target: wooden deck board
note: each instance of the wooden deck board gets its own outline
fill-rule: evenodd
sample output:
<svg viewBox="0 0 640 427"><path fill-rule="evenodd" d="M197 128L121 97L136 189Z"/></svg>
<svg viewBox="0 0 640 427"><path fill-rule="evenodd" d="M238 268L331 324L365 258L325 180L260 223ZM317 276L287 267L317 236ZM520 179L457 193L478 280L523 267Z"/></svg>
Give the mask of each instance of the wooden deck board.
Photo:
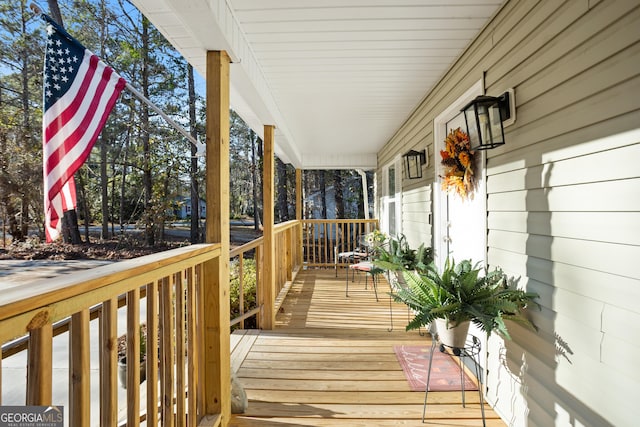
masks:
<svg viewBox="0 0 640 427"><path fill-rule="evenodd" d="M364 280L349 283L349 298L345 297L345 275L335 276L333 270L307 270L301 272L293 283L276 319L276 330L262 331L248 343L239 342L236 347L246 352L237 372L239 380L245 386L249 400L249 408L245 414L233 416L230 426L360 426L482 426L478 392L466 392L466 407L462 406L461 392L430 392L426 423L421 422L424 393L411 391L393 350L394 345L429 345L431 340L415 331L406 332L407 314L405 307L394 303L393 331L387 331L390 327L388 285L381 280L377 303L370 281L368 289L364 289ZM488 427L506 426L489 407L484 405Z"/></svg>

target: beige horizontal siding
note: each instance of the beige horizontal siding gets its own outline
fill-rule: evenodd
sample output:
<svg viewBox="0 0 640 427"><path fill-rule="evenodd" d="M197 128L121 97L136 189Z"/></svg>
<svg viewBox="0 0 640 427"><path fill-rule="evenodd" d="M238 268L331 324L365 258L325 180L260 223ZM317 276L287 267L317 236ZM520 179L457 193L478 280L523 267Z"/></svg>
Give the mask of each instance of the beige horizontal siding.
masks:
<svg viewBox="0 0 640 427"><path fill-rule="evenodd" d="M431 162L422 180L403 181L403 189L412 191L403 196L403 229L412 230L432 229L428 215L420 215L423 209L431 211L433 195L424 201L417 198L419 186L429 189L436 180L434 164L439 160L433 144L433 120L484 74L486 93L495 96L510 87L515 88L517 111L516 123L505 129L507 145L487 152L487 258L489 265L503 267L507 273L520 277L520 285L540 294L541 310L529 312L539 329L536 334L514 325L513 341L491 340L488 363L488 397L496 406L496 410L510 425L547 426L551 425L620 426L633 425L640 380L640 370L635 368L640 352L640 274L636 266L640 257L640 36L640 3L636 0L508 1L379 154L380 165L410 148L427 146Z"/></svg>

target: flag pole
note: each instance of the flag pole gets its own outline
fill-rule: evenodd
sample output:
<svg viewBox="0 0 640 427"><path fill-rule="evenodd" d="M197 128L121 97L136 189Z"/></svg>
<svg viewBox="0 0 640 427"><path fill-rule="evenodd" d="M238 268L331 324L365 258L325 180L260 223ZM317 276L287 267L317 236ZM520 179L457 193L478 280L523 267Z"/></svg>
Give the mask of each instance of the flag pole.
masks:
<svg viewBox="0 0 640 427"><path fill-rule="evenodd" d="M154 104L147 98L129 83L127 81L125 88L137 98L149 106L153 110L157 113L166 121L173 127L189 140L194 146L199 147L198 141L185 129L177 123L166 114L158 107Z"/></svg>

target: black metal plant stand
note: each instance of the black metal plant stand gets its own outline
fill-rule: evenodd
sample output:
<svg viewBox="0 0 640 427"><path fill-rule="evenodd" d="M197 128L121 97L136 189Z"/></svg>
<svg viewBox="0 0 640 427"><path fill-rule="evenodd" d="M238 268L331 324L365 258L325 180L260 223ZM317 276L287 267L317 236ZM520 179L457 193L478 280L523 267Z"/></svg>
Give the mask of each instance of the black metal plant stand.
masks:
<svg viewBox="0 0 640 427"><path fill-rule="evenodd" d="M455 355L459 357L460 369L460 376L462 396L462 406L466 407L465 396L464 365L463 358L470 358L473 363L478 384L478 389L483 426L486 427L483 396L483 385L481 376L480 361L479 357L481 348L480 341L476 336L469 335L464 348L457 348L441 344L437 333L432 335L432 342L431 351L429 357L428 372L425 391L422 420L423 424L425 420L427 403L433 356L435 350L437 345L442 353L448 349Z"/></svg>

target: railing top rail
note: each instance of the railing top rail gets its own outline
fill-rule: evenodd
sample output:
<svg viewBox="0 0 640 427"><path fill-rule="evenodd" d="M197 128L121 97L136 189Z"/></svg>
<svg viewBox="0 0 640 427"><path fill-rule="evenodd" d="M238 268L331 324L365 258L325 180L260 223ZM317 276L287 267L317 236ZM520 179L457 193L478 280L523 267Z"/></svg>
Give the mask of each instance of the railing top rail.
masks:
<svg viewBox="0 0 640 427"><path fill-rule="evenodd" d="M119 282L159 270L176 263L181 263L183 267L189 267L221 255L220 244L197 244L174 249L116 263L76 272L71 275L63 275L48 279L39 280L30 284L26 287L13 288L0 292L0 321L45 306L56 303Z"/></svg>
<svg viewBox="0 0 640 427"><path fill-rule="evenodd" d="M379 219L303 219L302 221L306 223L377 223Z"/></svg>
<svg viewBox="0 0 640 427"><path fill-rule="evenodd" d="M229 254L230 258L232 258L250 250L259 247L263 242L263 237L259 237L255 239L231 250L230 250Z"/></svg>
<svg viewBox="0 0 640 427"><path fill-rule="evenodd" d="M293 227L297 226L300 222L297 220L290 220L285 222L279 223L274 225L274 232L280 232Z"/></svg>

